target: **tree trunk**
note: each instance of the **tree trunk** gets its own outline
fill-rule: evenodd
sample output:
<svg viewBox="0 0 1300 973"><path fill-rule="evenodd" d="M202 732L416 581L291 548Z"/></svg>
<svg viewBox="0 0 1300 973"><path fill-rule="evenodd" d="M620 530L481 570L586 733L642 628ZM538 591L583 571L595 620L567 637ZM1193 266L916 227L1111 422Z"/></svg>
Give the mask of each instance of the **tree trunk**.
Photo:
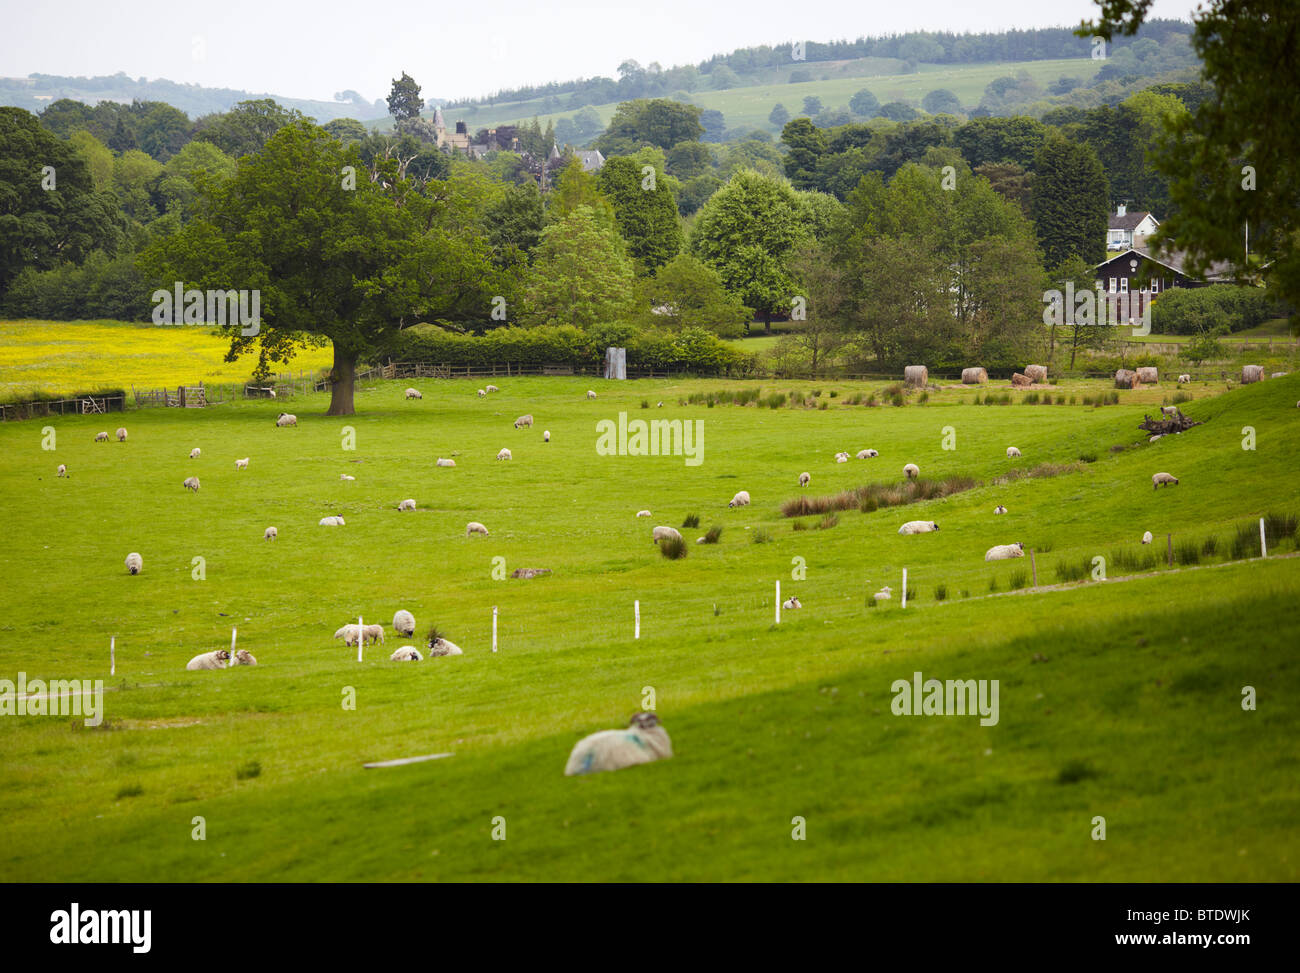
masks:
<svg viewBox="0 0 1300 973"><path fill-rule="evenodd" d="M772 322L770 310L763 310L763 316L766 332L770 333Z"/></svg>
<svg viewBox="0 0 1300 973"><path fill-rule="evenodd" d="M342 350L339 345L334 344L334 365L330 376L331 382L331 404L326 414L331 416L355 415L354 398L356 363L355 356Z"/></svg>

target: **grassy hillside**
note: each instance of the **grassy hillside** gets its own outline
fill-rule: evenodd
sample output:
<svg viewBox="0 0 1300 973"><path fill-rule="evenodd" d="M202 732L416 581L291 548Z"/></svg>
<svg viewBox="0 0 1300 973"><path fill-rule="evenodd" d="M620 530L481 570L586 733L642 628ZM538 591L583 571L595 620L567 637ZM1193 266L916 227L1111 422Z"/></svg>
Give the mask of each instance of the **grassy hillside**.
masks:
<svg viewBox="0 0 1300 973"><path fill-rule="evenodd" d="M866 409L846 402L881 385L822 384L824 409L681 405L693 393L747 385L714 381L597 383L575 379L512 379L484 400L465 382L375 383L359 393L357 417L325 419L323 396L294 402L298 428L275 428L277 406L245 403L195 412L148 410L127 414L128 443L93 444L104 418L56 419L57 450L43 451L37 423L0 425L0 502L17 530L0 552L6 586L2 678L99 677L106 681L104 726L41 716L0 719L7 785L0 793L0 866L12 880L1062 880L1297 880L1299 792L1296 765L1300 564L1294 539L1276 540L1269 560L1227 560L1236 528L1267 512L1300 512L1300 375L1211 396L1203 386L1186 409L1205 425L1149 445L1134 425L1173 390L1143 388L1112 406L972 406L969 390L932 390L927 404ZM797 531L778 509L807 469L813 496L899 478L909 460L927 477L972 476L979 487L911 507L841 512L836 525ZM572 743L640 709L650 686L677 755L669 761L583 779L561 776ZM1000 680L1000 719L893 716L891 685L919 670L927 678ZM398 607L442 628L466 655L417 663L388 663L399 637L357 659L330 635L358 614L387 626ZM597 455L596 421L637 417L703 420L704 460ZM651 525L678 525L693 512L722 539L668 562L649 541ZM231 625L260 665L224 672L185 672L189 657L229 643ZM1035 550L1040 590L1025 590L1030 559L985 563L987 547L1019 540ZM1138 540L1145 529L1196 552L1173 571ZM1100 555L1110 580L1058 586L1057 570ZM445 752L453 758L368 771L363 761ZM773 581L805 605L773 625ZM550 578L494 580L498 556L507 568L550 567ZM837 465L833 453L870 446L880 458ZM902 521L936 519L938 533L899 536ZM121 562L129 550L144 555L144 573L128 577ZM490 652L491 608L500 608L500 652ZM868 594L889 583L896 599L868 609ZM1155 470L1177 474L1180 486L1152 491ZM904 610L897 599L903 567L915 592ZM117 636L117 677L107 678L108 637ZM632 640L632 601L642 604L642 638ZM487 523L491 536L465 537L467 520ZM1242 710L1242 686L1258 691L1258 710ZM726 508L739 488L753 494L750 507ZM325 514L344 514L345 528L317 527ZM794 817L806 820L807 841L791 841ZM1096 816L1107 819L1107 841L1091 840ZM1242 450L1243 426L1254 426L1258 448ZM537 416L533 430L511 426L521 412ZM505 818L507 840L492 841L494 818ZM423 388L423 401L403 401L407 383ZM193 473L203 482L197 495L180 486Z"/></svg>

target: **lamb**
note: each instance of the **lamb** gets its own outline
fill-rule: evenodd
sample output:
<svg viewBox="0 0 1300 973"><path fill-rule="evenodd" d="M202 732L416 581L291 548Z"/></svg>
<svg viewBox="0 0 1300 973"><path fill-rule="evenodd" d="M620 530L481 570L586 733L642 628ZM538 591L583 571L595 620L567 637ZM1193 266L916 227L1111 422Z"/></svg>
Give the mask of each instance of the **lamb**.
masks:
<svg viewBox="0 0 1300 973"><path fill-rule="evenodd" d="M835 461L838 463L844 463L848 462L849 458L849 454L846 452L840 452L835 455Z"/></svg>
<svg viewBox="0 0 1300 973"><path fill-rule="evenodd" d="M436 461L436 466L441 467L455 467L456 463L453 459L443 458L438 458Z"/></svg>
<svg viewBox="0 0 1300 973"><path fill-rule="evenodd" d="M275 423L277 427L297 426L297 416L292 414L281 413L278 417Z"/></svg>
<svg viewBox="0 0 1300 973"><path fill-rule="evenodd" d="M939 529L937 522L916 520L904 523L897 532L901 535L910 535L935 531Z"/></svg>
<svg viewBox="0 0 1300 973"><path fill-rule="evenodd" d="M183 482L184 487L196 492L200 489L200 483L199 478L195 476L191 476L186 478Z"/></svg>
<svg viewBox="0 0 1300 973"><path fill-rule="evenodd" d="M1158 488L1162 485L1178 485L1179 479L1166 472L1159 472L1153 475L1152 479L1153 483L1153 490Z"/></svg>
<svg viewBox="0 0 1300 973"><path fill-rule="evenodd" d="M109 435L107 431L100 431L95 435L94 440L96 442L107 442L109 439Z"/></svg>
<svg viewBox="0 0 1300 973"><path fill-rule="evenodd" d="M892 588L889 586L883 586L882 589L874 593L872 597L874 601L890 600L892 597Z"/></svg>
<svg viewBox="0 0 1300 973"><path fill-rule="evenodd" d="M486 390L482 389L478 389L476 393L478 397L485 397L487 394Z"/></svg>
<svg viewBox="0 0 1300 973"><path fill-rule="evenodd" d="M669 526L661 526L653 527L652 536L652 543L657 543L662 540L669 539L682 540L680 532L676 529Z"/></svg>
<svg viewBox="0 0 1300 973"><path fill-rule="evenodd" d="M596 398L596 393L592 390L588 390L585 397L589 400L592 400Z"/></svg>
<svg viewBox="0 0 1300 973"><path fill-rule="evenodd" d="M1180 374L1177 378L1178 384L1186 384L1190 382L1191 378L1190 374Z"/></svg>
<svg viewBox="0 0 1300 973"><path fill-rule="evenodd" d="M344 526L345 522L343 516L329 516L319 520L319 526Z"/></svg>
<svg viewBox="0 0 1300 973"><path fill-rule="evenodd" d="M1017 458L1021 457L1021 451L1016 447L1012 446L1007 448L1006 452L1007 458Z"/></svg>
<svg viewBox="0 0 1300 973"><path fill-rule="evenodd" d="M736 493L728 505L731 509L732 508L748 505L751 502L749 493L743 490Z"/></svg>
<svg viewBox="0 0 1300 973"><path fill-rule="evenodd" d="M134 552L128 554L125 560L125 565L129 574L134 575L141 573L143 564L141 554Z"/></svg>
<svg viewBox="0 0 1300 973"><path fill-rule="evenodd" d="M857 455L858 459L876 458L879 455L877 450L873 449L863 449Z"/></svg>
<svg viewBox="0 0 1300 973"><path fill-rule="evenodd" d="M800 609L803 607L796 596L792 596L782 604L782 608L788 610Z"/></svg>
<svg viewBox="0 0 1300 973"><path fill-rule="evenodd" d="M571 752L564 771L566 776L613 770L673 757L671 742L654 712L638 712L632 716L626 729L601 731L590 735L577 742Z"/></svg>
<svg viewBox="0 0 1300 973"><path fill-rule="evenodd" d="M416 501L411 497L400 502L397 509L400 511L416 511Z"/></svg>
<svg viewBox="0 0 1300 973"><path fill-rule="evenodd" d="M407 645L395 650L390 657L390 661L421 661L423 657L417 648Z"/></svg>
<svg viewBox="0 0 1300 973"><path fill-rule="evenodd" d="M253 666L257 665L257 660L251 653L244 649L240 649L235 652L234 661L230 664L235 665L246 665Z"/></svg>
<svg viewBox="0 0 1300 973"><path fill-rule="evenodd" d="M798 478L799 485L802 487L808 486L811 478L809 472L802 472Z"/></svg>
<svg viewBox="0 0 1300 973"><path fill-rule="evenodd" d="M422 394L419 390L412 388L407 388L405 391L405 400L418 399L422 400Z"/></svg>
<svg viewBox="0 0 1300 973"><path fill-rule="evenodd" d="M550 442L550 434L549 430L545 430L543 436L543 442Z"/></svg>
<svg viewBox="0 0 1300 973"><path fill-rule="evenodd" d="M369 624L364 626L363 637L363 642L368 643L376 643L383 644L385 639L383 626L378 624Z"/></svg>
<svg viewBox="0 0 1300 973"><path fill-rule="evenodd" d="M125 442L128 436L127 431L124 427L119 427L116 431L116 437L119 442Z"/></svg>
<svg viewBox="0 0 1300 973"><path fill-rule="evenodd" d="M466 533L467 537L476 533L488 536L490 531L481 523L477 522L471 522L467 524Z"/></svg>
<svg viewBox="0 0 1300 973"><path fill-rule="evenodd" d="M439 636L430 641L427 652L429 658L441 657L455 655L463 655L462 649L453 643Z"/></svg>
<svg viewBox="0 0 1300 973"><path fill-rule="evenodd" d="M644 517L648 517L652 516L651 510L642 510L637 512L635 516L638 518Z"/></svg>
<svg viewBox="0 0 1300 973"><path fill-rule="evenodd" d="M412 635L415 629L415 619L410 611L400 610L395 613L392 624L397 633L408 637Z"/></svg>
<svg viewBox="0 0 1300 973"><path fill-rule="evenodd" d="M194 656L186 665L186 670L214 670L227 668L230 657L229 651L222 649Z"/></svg>
<svg viewBox="0 0 1300 973"><path fill-rule="evenodd" d="M264 533L264 540L273 541L278 537L278 529L274 526L268 526Z"/></svg>
<svg viewBox="0 0 1300 973"><path fill-rule="evenodd" d="M340 480L346 482L351 482L355 481L355 477L351 475L345 474L340 474Z"/></svg>
<svg viewBox="0 0 1300 973"><path fill-rule="evenodd" d="M919 468L914 464L909 463L905 465L904 470L905 477L908 479L916 479L919 475Z"/></svg>
<svg viewBox="0 0 1300 973"><path fill-rule="evenodd" d="M67 477L67 469L65 464L59 464L57 468L57 477Z"/></svg>
<svg viewBox="0 0 1300 973"><path fill-rule="evenodd" d="M1004 505L999 505L995 507L994 514L998 515L1007 514L1007 509Z"/></svg>
<svg viewBox="0 0 1300 973"><path fill-rule="evenodd" d="M1150 531L1146 531L1143 535L1141 541L1142 544L1147 545L1151 544L1153 539L1153 535Z"/></svg>
<svg viewBox="0 0 1300 973"><path fill-rule="evenodd" d="M532 427L534 420L532 414L526 414L517 418L514 423L515 428Z"/></svg>
<svg viewBox="0 0 1300 973"><path fill-rule="evenodd" d="M486 393L492 393L500 391L499 388L494 385L489 384L485 388Z"/></svg>
<svg viewBox="0 0 1300 973"><path fill-rule="evenodd" d="M342 627L335 632L333 638L343 640L346 646L353 646L357 644L360 630L356 624L350 624Z"/></svg>
<svg viewBox="0 0 1300 973"><path fill-rule="evenodd" d="M985 557L985 561L990 561L1015 558L1024 556L1023 543L1018 542L1011 544L994 546L987 551Z"/></svg>
<svg viewBox="0 0 1300 973"><path fill-rule="evenodd" d="M195 447L190 451L189 458L193 460L198 458L201 454L201 448Z"/></svg>
<svg viewBox="0 0 1300 973"><path fill-rule="evenodd" d="M497 455L496 460L512 460L512 452L507 448L502 448Z"/></svg>
<svg viewBox="0 0 1300 973"><path fill-rule="evenodd" d="M249 456L244 458L235 460L235 466L236 470L240 470L247 469L250 460Z"/></svg>

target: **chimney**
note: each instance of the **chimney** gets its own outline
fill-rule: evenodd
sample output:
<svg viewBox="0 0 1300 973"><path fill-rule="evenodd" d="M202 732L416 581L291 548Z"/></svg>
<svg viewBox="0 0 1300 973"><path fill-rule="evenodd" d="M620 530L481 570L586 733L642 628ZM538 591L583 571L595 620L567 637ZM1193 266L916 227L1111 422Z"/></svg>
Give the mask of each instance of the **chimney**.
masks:
<svg viewBox="0 0 1300 973"><path fill-rule="evenodd" d="M1120 203L1117 207L1117 216L1121 217L1126 215L1126 203Z"/></svg>

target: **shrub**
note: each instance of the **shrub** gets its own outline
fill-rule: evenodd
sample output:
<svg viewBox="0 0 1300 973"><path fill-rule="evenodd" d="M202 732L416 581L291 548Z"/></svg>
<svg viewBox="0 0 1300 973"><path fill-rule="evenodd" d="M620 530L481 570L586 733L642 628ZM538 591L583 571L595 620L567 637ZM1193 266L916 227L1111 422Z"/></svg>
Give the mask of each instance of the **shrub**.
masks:
<svg viewBox="0 0 1300 973"><path fill-rule="evenodd" d="M808 528L806 523L799 520L792 521L792 529L795 531L806 531Z"/></svg>
<svg viewBox="0 0 1300 973"><path fill-rule="evenodd" d="M915 586L909 585L905 592L907 601L914 601L916 598L917 590Z"/></svg>
<svg viewBox="0 0 1300 973"><path fill-rule="evenodd" d="M1201 288L1173 288L1161 295L1159 300L1152 304L1151 321L1153 333L1191 335L1198 334L1208 321L1224 324L1230 332L1247 330L1284 313L1282 306L1260 288L1225 285L1212 285Z"/></svg>
<svg viewBox="0 0 1300 973"><path fill-rule="evenodd" d="M641 402L640 407L643 409L649 409L650 407L648 400L644 399ZM709 404L712 405L712 402Z"/></svg>
<svg viewBox="0 0 1300 973"><path fill-rule="evenodd" d="M1081 462L1090 464L1097 462L1097 453L1093 451L1089 451L1080 454L1078 458Z"/></svg>
<svg viewBox="0 0 1300 973"><path fill-rule="evenodd" d="M829 529L838 525L839 521L838 515L834 513L830 513L823 517L821 521L817 524L817 529Z"/></svg>
<svg viewBox="0 0 1300 973"><path fill-rule="evenodd" d="M773 393L762 399L762 404L767 407L773 409L777 409L786 403L788 396L784 393Z"/></svg>
<svg viewBox="0 0 1300 973"><path fill-rule="evenodd" d="M714 544L718 543L723 527L715 525L708 530L704 536L706 544Z"/></svg>
<svg viewBox="0 0 1300 973"><path fill-rule="evenodd" d="M969 476L951 476L940 480L918 479L892 483L874 483L829 496L815 497L804 495L785 501L780 508L785 517L796 517L857 508L866 514L882 507L899 506L922 500L940 499L979 486L978 482Z"/></svg>
<svg viewBox="0 0 1300 973"><path fill-rule="evenodd" d="M1026 571L1022 570L1018 570L1011 573L1008 584L1009 590L1017 590L1025 588L1028 584L1029 579Z"/></svg>
<svg viewBox="0 0 1300 973"><path fill-rule="evenodd" d="M1021 405L1033 405L1038 404L1040 400L1038 392L1029 392L1021 400Z"/></svg>
<svg viewBox="0 0 1300 973"><path fill-rule="evenodd" d="M929 394L928 390L922 392L918 399L918 403L923 405L929 402Z"/></svg>
<svg viewBox="0 0 1300 973"><path fill-rule="evenodd" d="M1200 546L1195 540L1183 540L1174 545L1174 559L1176 564L1183 565L1193 565L1200 563Z"/></svg>
<svg viewBox="0 0 1300 973"><path fill-rule="evenodd" d="M941 602L947 599L948 593L946 585L940 584L935 587L934 592L934 599Z"/></svg>
<svg viewBox="0 0 1300 973"><path fill-rule="evenodd" d="M661 554L664 558L674 560L686 557L688 551L688 547L684 539L677 537L668 537L660 540L659 545Z"/></svg>
<svg viewBox="0 0 1300 973"><path fill-rule="evenodd" d="M1074 562L1061 562L1056 565L1055 573L1058 580L1065 583L1077 582L1089 577L1092 569L1092 557L1084 556L1081 560Z"/></svg>
<svg viewBox="0 0 1300 973"><path fill-rule="evenodd" d="M1215 535L1209 535L1203 542L1201 548L1201 553L1203 557L1210 558L1215 557L1218 551L1219 538Z"/></svg>
<svg viewBox="0 0 1300 973"><path fill-rule="evenodd" d="M686 516L682 524L683 528L698 528L700 521L699 516L695 514L691 514Z"/></svg>
<svg viewBox="0 0 1300 973"><path fill-rule="evenodd" d="M752 543L759 544L771 542L772 537L769 531L763 528L756 529L752 536Z"/></svg>

